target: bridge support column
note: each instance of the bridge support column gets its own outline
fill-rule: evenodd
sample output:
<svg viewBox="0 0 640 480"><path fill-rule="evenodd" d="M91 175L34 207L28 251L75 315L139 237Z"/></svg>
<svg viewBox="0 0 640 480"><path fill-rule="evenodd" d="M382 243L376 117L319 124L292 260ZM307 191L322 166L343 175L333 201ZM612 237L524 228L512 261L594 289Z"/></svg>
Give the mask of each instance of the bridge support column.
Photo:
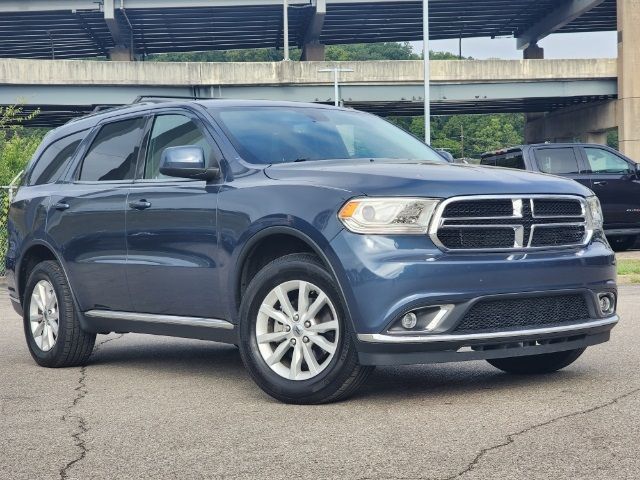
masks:
<svg viewBox="0 0 640 480"><path fill-rule="evenodd" d="M315 9L307 28L304 39L301 60L306 61L325 61L325 45L320 43L320 38L323 28L327 11L326 0L315 0Z"/></svg>
<svg viewBox="0 0 640 480"><path fill-rule="evenodd" d="M622 152L636 161L640 161L640 38L637 33L637 29L640 22L640 0L617 0L618 36L618 109L619 147Z"/></svg>
<svg viewBox="0 0 640 480"><path fill-rule="evenodd" d="M525 143L560 142L569 142L577 140L587 143L607 144L607 131L616 127L618 114L617 104L615 100L601 102L560 109L546 114L539 114L538 118L527 121L525 128Z"/></svg>
<svg viewBox="0 0 640 480"><path fill-rule="evenodd" d="M523 50L523 60L540 60L544 59L544 49L538 46L537 43L531 43L527 48ZM525 115L525 133L528 129L527 128L529 124L536 121L541 118L545 114L539 113L529 113ZM525 140L528 143L532 143L527 140L525 134Z"/></svg>

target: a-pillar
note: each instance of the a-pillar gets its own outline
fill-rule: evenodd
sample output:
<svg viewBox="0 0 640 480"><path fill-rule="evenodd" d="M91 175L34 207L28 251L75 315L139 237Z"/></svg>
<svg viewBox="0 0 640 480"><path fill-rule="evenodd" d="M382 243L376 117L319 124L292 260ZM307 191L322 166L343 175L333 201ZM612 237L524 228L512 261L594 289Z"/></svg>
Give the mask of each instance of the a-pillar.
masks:
<svg viewBox="0 0 640 480"><path fill-rule="evenodd" d="M640 22L640 0L617 0L618 44L618 109L619 147L622 152L636 161L640 161L640 37L638 33L638 26Z"/></svg>

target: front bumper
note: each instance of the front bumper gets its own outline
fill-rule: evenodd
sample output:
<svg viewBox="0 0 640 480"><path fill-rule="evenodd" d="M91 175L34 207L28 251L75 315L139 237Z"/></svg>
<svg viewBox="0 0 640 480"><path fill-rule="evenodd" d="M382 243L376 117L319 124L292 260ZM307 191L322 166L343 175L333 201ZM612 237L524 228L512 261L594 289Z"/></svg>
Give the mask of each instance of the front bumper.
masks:
<svg viewBox="0 0 640 480"><path fill-rule="evenodd" d="M598 293L616 293L616 277L615 256L606 243L597 239L584 248L516 254L504 253L445 253L436 248L428 238L416 236L379 237L353 234L343 230L331 243L343 269L336 271L349 309L361 362L368 365L427 363L532 355L579 348L607 341L611 330L618 320L614 313L604 316L598 309ZM584 295L589 313L570 322L566 317L555 323L542 325L523 321L521 326L457 333L455 329L475 303L489 299L540 297L567 294ZM400 334L388 331L406 312L443 305L451 309L446 318L435 330L420 334Z"/></svg>
<svg viewBox="0 0 640 480"><path fill-rule="evenodd" d="M382 335L358 335L359 360L362 365L397 365L451 362L536 355L583 348L605 342L609 340L611 330L620 319L615 315L608 318L587 321L576 324L543 328L460 335L434 335L419 337L405 337Z"/></svg>

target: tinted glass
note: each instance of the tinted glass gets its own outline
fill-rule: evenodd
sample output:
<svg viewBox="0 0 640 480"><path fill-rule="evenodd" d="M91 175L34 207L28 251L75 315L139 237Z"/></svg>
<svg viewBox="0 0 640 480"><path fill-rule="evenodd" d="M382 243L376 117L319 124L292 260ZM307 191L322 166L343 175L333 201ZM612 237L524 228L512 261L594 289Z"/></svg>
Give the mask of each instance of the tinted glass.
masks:
<svg viewBox="0 0 640 480"><path fill-rule="evenodd" d="M40 185L54 182L59 179L79 145L86 135L86 130L63 138L54 142L46 148L36 163L30 175L29 181L29 185Z"/></svg>
<svg viewBox="0 0 640 480"><path fill-rule="evenodd" d="M138 118L108 124L102 127L92 144L84 159L79 178L82 181L113 181L133 179L141 139L146 119Z"/></svg>
<svg viewBox="0 0 640 480"><path fill-rule="evenodd" d="M535 154L540 171L552 174L576 174L580 172L580 170L576 156L573 148L555 148L551 149L538 149Z"/></svg>
<svg viewBox="0 0 640 480"><path fill-rule="evenodd" d="M236 107L225 109L211 109L213 114L243 158L252 163L265 164L310 160L371 158L398 159L447 163L439 154L409 134L381 119L361 112L301 107Z"/></svg>
<svg viewBox="0 0 640 480"><path fill-rule="evenodd" d="M518 169L525 170L525 164L523 156L521 152L519 153L512 153L502 156L496 158L496 166L500 167Z"/></svg>
<svg viewBox="0 0 640 480"><path fill-rule="evenodd" d="M585 151L590 169L593 173L608 174L625 174L630 172L631 168L627 161L606 150L598 148L585 147Z"/></svg>
<svg viewBox="0 0 640 480"><path fill-rule="evenodd" d="M161 157L164 150L169 147L182 146L198 146L202 147L205 154L206 165L211 165L209 160L213 157L213 152L211 146L197 125L188 117L181 115L163 115L156 117L149 142L145 167L144 178L149 179L166 178L159 171Z"/></svg>

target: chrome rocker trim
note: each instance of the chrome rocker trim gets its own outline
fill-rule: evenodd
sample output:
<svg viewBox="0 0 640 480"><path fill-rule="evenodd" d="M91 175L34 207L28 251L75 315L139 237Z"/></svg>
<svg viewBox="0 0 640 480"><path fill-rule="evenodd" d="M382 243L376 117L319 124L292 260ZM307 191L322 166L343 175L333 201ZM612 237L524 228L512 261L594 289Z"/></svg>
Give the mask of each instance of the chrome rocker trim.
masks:
<svg viewBox="0 0 640 480"><path fill-rule="evenodd" d="M232 330L236 327L231 323L224 320L209 318L187 317L183 316L161 315L119 311L97 310L91 310L84 313L87 317L104 318L114 320L122 320L149 323L190 326L229 330Z"/></svg>
<svg viewBox="0 0 640 480"><path fill-rule="evenodd" d="M542 335L558 333L567 333L592 328L614 325L619 322L619 317L616 315L605 319L577 324L562 326L532 329L498 332L457 335L446 334L441 336L437 334L416 336L404 335L370 334L357 334L358 340L369 343L385 343L389 344L418 343L457 342L462 342L476 340L496 340L535 335Z"/></svg>

